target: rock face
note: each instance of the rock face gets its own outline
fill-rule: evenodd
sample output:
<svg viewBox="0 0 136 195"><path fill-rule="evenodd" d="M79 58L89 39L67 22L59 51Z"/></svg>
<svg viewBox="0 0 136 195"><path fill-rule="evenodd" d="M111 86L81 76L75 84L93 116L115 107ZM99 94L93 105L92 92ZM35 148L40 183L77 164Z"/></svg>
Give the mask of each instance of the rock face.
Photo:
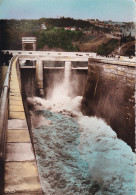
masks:
<svg viewBox="0 0 136 195"><path fill-rule="evenodd" d="M101 118L105 120L112 128L117 134L118 138L122 139L129 145L130 145L134 152L135 144L135 99L134 95L135 91L135 66L124 65L108 64L109 63L98 61L100 60L89 59L88 78L81 107L83 114L91 116L96 116Z"/></svg>

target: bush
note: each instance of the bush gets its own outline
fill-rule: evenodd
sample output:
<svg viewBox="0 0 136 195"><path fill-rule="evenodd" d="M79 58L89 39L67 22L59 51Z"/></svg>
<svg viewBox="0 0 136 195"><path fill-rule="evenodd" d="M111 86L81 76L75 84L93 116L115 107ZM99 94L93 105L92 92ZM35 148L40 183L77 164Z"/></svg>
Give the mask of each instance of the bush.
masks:
<svg viewBox="0 0 136 195"><path fill-rule="evenodd" d="M135 56L135 45L130 46L125 52L124 55L127 56Z"/></svg>
<svg viewBox="0 0 136 195"><path fill-rule="evenodd" d="M116 39L112 39L110 40L106 43L104 43L98 47L97 51L97 55L106 56L112 53L119 45L119 40Z"/></svg>
<svg viewBox="0 0 136 195"><path fill-rule="evenodd" d="M79 51L79 50L78 46L73 46L72 42L74 41L78 41L82 35L82 32L78 31L65 30L63 29L50 28L45 31L39 31L34 33L34 37L35 35L37 38L37 45L38 49L41 49L45 46L43 45L47 45L51 48L54 47L64 49L62 50L73 51Z"/></svg>

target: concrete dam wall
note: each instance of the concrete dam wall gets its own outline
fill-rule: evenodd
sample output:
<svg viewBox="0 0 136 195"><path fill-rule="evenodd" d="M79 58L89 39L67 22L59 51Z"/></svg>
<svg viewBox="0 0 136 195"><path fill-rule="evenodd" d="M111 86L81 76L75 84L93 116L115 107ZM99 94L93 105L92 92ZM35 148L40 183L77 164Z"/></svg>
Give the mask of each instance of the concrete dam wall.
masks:
<svg viewBox="0 0 136 195"><path fill-rule="evenodd" d="M73 70L71 70L70 81L70 87L69 96L72 97L79 96L83 96L84 90L86 85L87 77L87 70L77 69ZM51 93L55 86L57 86L61 85L62 82L63 84L64 74L64 69L44 69L44 80L43 78L44 86L44 97L45 97Z"/></svg>
<svg viewBox="0 0 136 195"><path fill-rule="evenodd" d="M88 75L87 84L85 90L82 102L81 108L84 115L96 116L105 120L112 128L117 134L118 138L120 138L126 142L127 144L131 146L134 152L135 144L135 99L134 95L135 91L135 66L110 64L96 60L91 59L89 60Z"/></svg>
<svg viewBox="0 0 136 195"><path fill-rule="evenodd" d="M44 61L43 66L43 97L46 98L48 93L49 95L52 91L55 85L59 85L63 82L64 76L64 63L60 63L58 64L55 62L45 63ZM87 78L87 74L88 70L86 69L82 69L82 67L86 66L88 65L84 62L72 62L71 65L73 67L80 65L81 68L75 69L71 69L70 82L71 89L69 93L71 93L69 95L74 97L75 96L83 96L84 91L86 84ZM21 68L21 81L23 85L26 92L27 97L38 96L39 96L38 89L38 83L36 73L36 67L34 66L29 67L27 66L23 66L23 68ZM50 64L50 68L49 66Z"/></svg>

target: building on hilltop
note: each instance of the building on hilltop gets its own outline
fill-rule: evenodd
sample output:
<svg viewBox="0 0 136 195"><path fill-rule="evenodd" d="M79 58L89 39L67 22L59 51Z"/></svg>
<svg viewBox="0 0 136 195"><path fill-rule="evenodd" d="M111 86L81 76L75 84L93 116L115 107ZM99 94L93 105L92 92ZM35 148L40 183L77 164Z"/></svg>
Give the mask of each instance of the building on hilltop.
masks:
<svg viewBox="0 0 136 195"><path fill-rule="evenodd" d="M41 28L42 30L46 30L47 28L44 22L42 25L41 23Z"/></svg>

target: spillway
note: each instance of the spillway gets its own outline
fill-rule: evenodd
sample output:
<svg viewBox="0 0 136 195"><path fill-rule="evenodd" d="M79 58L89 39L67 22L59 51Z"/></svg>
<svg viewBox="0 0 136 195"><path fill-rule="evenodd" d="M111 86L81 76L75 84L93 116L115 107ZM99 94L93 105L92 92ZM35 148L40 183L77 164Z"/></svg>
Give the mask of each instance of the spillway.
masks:
<svg viewBox="0 0 136 195"><path fill-rule="evenodd" d="M87 195L94 194L98 195L103 194L107 195L120 194L128 194L135 195L135 175L134 173L135 157L130 146L129 146L123 141L117 138L117 135L108 124L101 119L96 117L91 117L83 115L81 111L81 105L86 84L87 72L82 71L79 73L72 70L70 63L66 63L65 68L58 70L49 70L45 69L44 75L48 76L44 80L44 97L42 98L31 96L36 96L36 91L29 92L25 83L25 85L28 96L28 101L30 108L31 117L33 125L33 133L36 155L42 188L45 195L59 195L63 194L70 195ZM33 81L31 80L34 83L36 79L33 76ZM76 85L81 89L75 89L74 91ZM71 79L76 78L73 82Z"/></svg>

